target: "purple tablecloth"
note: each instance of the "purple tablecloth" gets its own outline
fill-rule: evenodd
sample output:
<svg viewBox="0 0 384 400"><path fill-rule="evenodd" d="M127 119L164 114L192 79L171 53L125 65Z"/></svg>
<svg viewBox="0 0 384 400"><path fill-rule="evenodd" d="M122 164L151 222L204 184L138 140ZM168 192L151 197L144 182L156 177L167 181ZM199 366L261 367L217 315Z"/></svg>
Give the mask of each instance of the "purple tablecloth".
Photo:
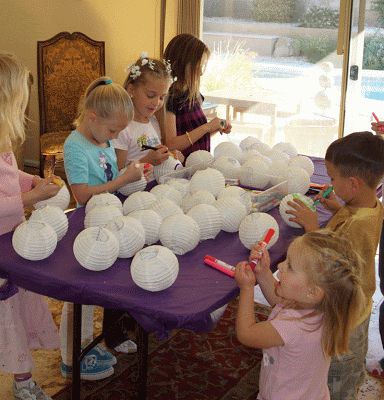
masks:
<svg viewBox="0 0 384 400"><path fill-rule="evenodd" d="M84 207L69 214L69 230L50 257L41 261L27 261L16 254L12 246L12 233L0 236L0 277L9 278L19 286L35 292L69 302L98 305L110 308L117 308L129 311L142 327L148 332L155 331L162 337L168 331L175 328L186 328L198 331L210 329L210 312L225 304L238 294L238 289L233 279L205 265L202 260L207 253L234 265L239 261L247 259L249 252L240 242L238 233L220 232L216 239L203 241L194 250L183 256L177 256L180 264L179 274L174 284L169 288L160 292L148 292L135 285L130 274L130 259L118 259L112 267L105 271L93 272L81 267L74 256L72 247L75 237L84 227ZM276 207L269 213L278 220L280 231L279 241L269 250L274 270L278 262L284 259L288 245L295 236L303 234L303 230L290 228L282 220ZM323 183L328 180L322 159L314 159L316 171L312 179L315 183ZM329 217L319 206L320 219L324 221Z"/></svg>

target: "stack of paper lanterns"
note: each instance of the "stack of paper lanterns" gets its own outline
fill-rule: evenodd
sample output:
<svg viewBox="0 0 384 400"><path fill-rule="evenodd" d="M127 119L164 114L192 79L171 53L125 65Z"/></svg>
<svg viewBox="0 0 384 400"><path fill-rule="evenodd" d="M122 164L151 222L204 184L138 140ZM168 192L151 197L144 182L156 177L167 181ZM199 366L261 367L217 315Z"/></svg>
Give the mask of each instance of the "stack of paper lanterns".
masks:
<svg viewBox="0 0 384 400"><path fill-rule="evenodd" d="M179 269L179 264L176 256L168 248L158 245L154 245L143 249L136 253L131 264L130 270L132 278L136 285L145 290L155 292L167 289L174 283L178 275Z"/></svg>

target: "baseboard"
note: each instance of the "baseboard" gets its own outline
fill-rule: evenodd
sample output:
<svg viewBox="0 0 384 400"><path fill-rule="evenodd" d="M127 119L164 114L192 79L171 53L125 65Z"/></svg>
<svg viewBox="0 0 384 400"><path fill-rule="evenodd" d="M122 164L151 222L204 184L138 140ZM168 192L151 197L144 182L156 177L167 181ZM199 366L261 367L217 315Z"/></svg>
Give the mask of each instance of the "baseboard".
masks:
<svg viewBox="0 0 384 400"><path fill-rule="evenodd" d="M40 166L40 165L39 161L35 160L25 159L24 161L24 165L28 167L30 167L39 168Z"/></svg>

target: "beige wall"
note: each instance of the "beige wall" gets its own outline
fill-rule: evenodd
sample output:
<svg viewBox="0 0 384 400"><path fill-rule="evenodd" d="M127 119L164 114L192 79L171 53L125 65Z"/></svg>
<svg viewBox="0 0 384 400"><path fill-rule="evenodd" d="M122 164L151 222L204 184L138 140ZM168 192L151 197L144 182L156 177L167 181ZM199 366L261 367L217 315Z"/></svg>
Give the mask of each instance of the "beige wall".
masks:
<svg viewBox="0 0 384 400"><path fill-rule="evenodd" d="M46 40L62 31L80 31L93 39L105 41L106 67L106 73L116 81L122 83L125 77L124 68L137 58L142 51L147 51L150 56L159 57L159 32L161 0L27 0L0 0L0 49L15 53L28 67L31 71L35 80L31 95L30 114L32 121L29 128L24 157L28 161L37 162L39 158L39 124L37 90L37 40ZM176 32L176 8L177 0L167 0L167 14L165 44Z"/></svg>

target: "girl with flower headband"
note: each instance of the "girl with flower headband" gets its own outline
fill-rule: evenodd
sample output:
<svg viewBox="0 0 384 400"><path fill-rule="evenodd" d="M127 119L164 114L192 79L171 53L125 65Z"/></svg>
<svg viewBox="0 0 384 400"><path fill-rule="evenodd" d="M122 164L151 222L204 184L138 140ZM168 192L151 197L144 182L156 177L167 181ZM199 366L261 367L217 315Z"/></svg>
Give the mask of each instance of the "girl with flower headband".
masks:
<svg viewBox="0 0 384 400"><path fill-rule="evenodd" d="M198 150L205 150L210 151L210 135L216 132L226 133L230 133L231 129L231 124L227 121L215 118L208 123L202 109L202 104L204 99L199 90L200 82L200 78L210 55L210 51L202 41L190 34L180 34L173 38L166 47L164 54L164 58L170 62L173 73L177 76L177 81L174 82L170 88L167 103L167 110L165 122L165 144L172 149L176 148L182 151L184 156L188 156L191 152Z"/></svg>
<svg viewBox="0 0 384 400"><path fill-rule="evenodd" d="M133 118L133 106L129 95L121 85L115 83L108 77L100 77L90 84L79 104L78 117L75 122L76 129L69 135L64 144L64 163L66 175L74 197L79 205L85 205L92 195L107 192L114 192L128 183L141 179L143 171L140 164L132 163L128 166L125 172L119 175L116 154L112 142ZM95 346L85 356L81 363L81 378L85 380L97 380L106 378L114 373L113 366L116 362L116 358L99 346ZM68 377L72 372L72 329L68 324L72 322L73 305L64 302L61 318L60 334L61 338L61 353L62 357L61 372L63 376ZM82 306L82 340L83 344L93 339L93 306Z"/></svg>
<svg viewBox="0 0 384 400"><path fill-rule="evenodd" d="M113 141L117 156L119 168L122 168L130 162L138 159L142 162L154 165L159 165L168 158L169 154L168 148L162 144L161 129L156 115L164 110L163 105L168 92L169 87L173 80L172 73L168 62L149 58L146 53L142 53L139 59L128 68L128 74L124 83L124 87L130 96L134 107L134 115L133 119L125 129L119 134L118 138ZM146 146L153 148L149 150Z"/></svg>

